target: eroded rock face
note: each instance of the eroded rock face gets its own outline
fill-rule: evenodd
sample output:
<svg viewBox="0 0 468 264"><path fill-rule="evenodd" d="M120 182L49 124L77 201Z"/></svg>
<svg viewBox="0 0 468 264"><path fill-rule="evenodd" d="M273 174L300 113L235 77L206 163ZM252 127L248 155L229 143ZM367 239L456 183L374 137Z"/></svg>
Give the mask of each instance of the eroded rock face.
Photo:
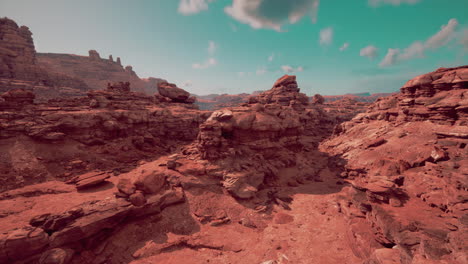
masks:
<svg viewBox="0 0 468 264"><path fill-rule="evenodd" d="M457 68L440 69L434 72L419 76L407 82L401 89L401 93L393 96L379 99L371 107L368 112L358 116L355 120L362 120L364 123L367 120L380 120L402 122L423 121L428 120L436 124L459 125L466 125L468 117L467 114L467 83L468 66L462 66Z"/></svg>
<svg viewBox="0 0 468 264"><path fill-rule="evenodd" d="M295 76L285 75L276 82L271 90L261 93L254 98L250 98L250 103L240 107L234 107L216 111L201 125L196 146L202 159L209 160L219 171L214 170L216 175L222 174L223 180L223 186L237 197L245 199L253 197L263 183L270 178L276 178L278 170L292 166L307 167L314 167L299 157L304 150L303 140L306 135L311 136L315 133L319 137L319 130L308 129L325 121L327 116L318 108L308 107L308 99L305 95L300 93ZM307 177L309 171L305 170L296 177L301 178Z"/></svg>
<svg viewBox="0 0 468 264"><path fill-rule="evenodd" d="M0 102L0 110L10 109L11 110L18 109L16 110L21 109L26 106L31 105L34 103L34 99L35 97L34 93L28 90L22 89L13 89L0 95L0 97L4 100Z"/></svg>
<svg viewBox="0 0 468 264"><path fill-rule="evenodd" d="M24 26L19 27L14 21L6 18L1 18L0 21L0 78L33 79L36 70L34 66L36 61L34 42L33 44L32 34L28 27Z"/></svg>
<svg viewBox="0 0 468 264"><path fill-rule="evenodd" d="M183 202L185 198L183 191L179 188L173 188L160 191L159 195L152 195L137 193L128 199L123 198L107 197L106 199L77 203L77 194L69 193L71 200L68 202L76 204L73 208L56 213L42 213L31 218L29 225L21 226L22 220L18 225L16 229L8 230L3 229L0 238L0 262L5 263L12 263L16 261L31 263L69 263L75 251L79 252L88 249L93 249L93 241L101 241L104 235L111 233L119 225L136 218L158 214L165 208L171 205ZM10 215L6 217L15 217Z"/></svg>
<svg viewBox="0 0 468 264"><path fill-rule="evenodd" d="M66 180L80 173L95 170L120 170L145 157L161 155L170 151L183 142L190 142L197 137L199 126L211 113L197 110L194 105L186 103L160 102L154 97L130 91L129 83L110 84L107 90L89 91L88 98L81 100L59 100L43 104L34 104L34 93L25 89L11 90L1 95L0 110L0 138L2 153L5 153L0 164L0 177L3 190L43 181L47 178L62 178ZM88 186L93 184L94 180L84 181L80 185ZM46 154L50 152L58 154Z"/></svg>
<svg viewBox="0 0 468 264"><path fill-rule="evenodd" d="M466 198L468 161L466 141L468 137L467 122L468 66L456 68L442 69L412 79L401 88L401 93L378 101L371 105L366 113L359 114L353 119L338 126L334 137L323 144L321 149L335 155L341 155L347 159L346 172L342 175L353 186L348 188L347 195L340 202L341 209L350 223L351 241L357 249L364 248L368 250L358 252L363 259L368 258L369 263L380 263L385 259L398 259L403 263L466 263L466 235L468 231L466 223ZM378 249L383 246L394 249ZM370 240L379 242L371 245Z"/></svg>
<svg viewBox="0 0 468 264"><path fill-rule="evenodd" d="M254 96L249 99L249 103L253 104L257 102L263 104L277 104L283 106L291 106L297 109L304 106L308 105L308 97L304 94L299 92L300 90L298 87L296 80L296 76L285 75L281 78L277 80L272 89L271 89L256 96Z"/></svg>
<svg viewBox="0 0 468 264"><path fill-rule="evenodd" d="M165 82L160 82L157 87L158 87L159 94L164 97L166 97L172 100L172 101L184 103L194 103L195 101L193 97L190 97L190 93L189 93L181 88L178 87L174 84L169 83Z"/></svg>
<svg viewBox="0 0 468 264"><path fill-rule="evenodd" d="M13 20L6 18L0 18L0 92L5 92L12 89L21 89L34 90L41 96L47 97L54 93L56 97L60 95L69 96L74 96L85 90L89 89L83 81L66 75L44 69L38 65L36 53L31 33L28 27L24 26L19 27Z"/></svg>

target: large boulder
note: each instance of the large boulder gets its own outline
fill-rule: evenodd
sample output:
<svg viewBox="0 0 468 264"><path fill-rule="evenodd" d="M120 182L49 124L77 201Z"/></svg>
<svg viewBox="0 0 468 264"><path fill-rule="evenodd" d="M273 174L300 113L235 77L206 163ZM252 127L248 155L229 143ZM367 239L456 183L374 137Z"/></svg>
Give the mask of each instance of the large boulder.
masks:
<svg viewBox="0 0 468 264"><path fill-rule="evenodd" d="M190 96L190 93L189 93L183 89L178 87L174 84L166 82L162 82L158 84L158 88L159 94L172 100L176 102L187 103L192 100L189 100Z"/></svg>

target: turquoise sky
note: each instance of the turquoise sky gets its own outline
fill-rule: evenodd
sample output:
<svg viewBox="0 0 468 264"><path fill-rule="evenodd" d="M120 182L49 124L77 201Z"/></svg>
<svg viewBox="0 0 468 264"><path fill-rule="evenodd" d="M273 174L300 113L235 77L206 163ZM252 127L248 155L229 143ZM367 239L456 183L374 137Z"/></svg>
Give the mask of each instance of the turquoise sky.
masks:
<svg viewBox="0 0 468 264"><path fill-rule="evenodd" d="M364 92L389 92L398 90L405 81L417 75L440 67L468 64L468 0L320 0L189 0L9 0L0 0L0 15L14 19L18 24L30 27L38 52L70 53L86 55L89 49L96 49L104 58L111 54L121 58L124 65L132 65L140 77L160 77L176 83L181 87L198 94L251 92L270 88L276 79L286 73L298 75L299 85L304 93L311 94L319 93L328 95Z"/></svg>

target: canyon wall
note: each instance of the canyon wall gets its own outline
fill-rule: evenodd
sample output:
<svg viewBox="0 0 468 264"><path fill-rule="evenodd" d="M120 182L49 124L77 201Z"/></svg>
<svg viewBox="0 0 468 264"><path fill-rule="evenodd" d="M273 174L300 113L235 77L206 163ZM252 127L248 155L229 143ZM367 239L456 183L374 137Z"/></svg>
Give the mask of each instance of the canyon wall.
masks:
<svg viewBox="0 0 468 264"><path fill-rule="evenodd" d="M396 263L466 263L468 229L466 211L467 207L468 169L467 143L468 135L468 65L456 68L442 68L430 73L419 76L407 82L398 94L379 100L370 106L367 112L359 114L350 121L337 126L333 137L322 144L322 150L334 155L341 155L346 161L346 171L342 175L351 185L339 203L342 212L349 221L348 239L355 245L354 251L358 255L376 263L385 259L395 259Z"/></svg>

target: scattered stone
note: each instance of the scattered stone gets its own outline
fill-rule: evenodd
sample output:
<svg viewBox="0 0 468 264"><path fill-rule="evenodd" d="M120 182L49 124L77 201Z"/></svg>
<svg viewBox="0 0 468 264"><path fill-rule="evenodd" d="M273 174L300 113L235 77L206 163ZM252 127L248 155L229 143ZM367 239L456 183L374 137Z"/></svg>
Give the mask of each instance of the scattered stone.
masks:
<svg viewBox="0 0 468 264"><path fill-rule="evenodd" d="M142 191L136 191L135 193L130 195L129 199L131 203L135 206L142 206L146 204L146 199Z"/></svg>
<svg viewBox="0 0 468 264"><path fill-rule="evenodd" d="M66 182L69 184L75 184L77 189L80 190L95 186L103 182L107 179L110 178L110 174L107 172L93 171L88 173L77 176Z"/></svg>

